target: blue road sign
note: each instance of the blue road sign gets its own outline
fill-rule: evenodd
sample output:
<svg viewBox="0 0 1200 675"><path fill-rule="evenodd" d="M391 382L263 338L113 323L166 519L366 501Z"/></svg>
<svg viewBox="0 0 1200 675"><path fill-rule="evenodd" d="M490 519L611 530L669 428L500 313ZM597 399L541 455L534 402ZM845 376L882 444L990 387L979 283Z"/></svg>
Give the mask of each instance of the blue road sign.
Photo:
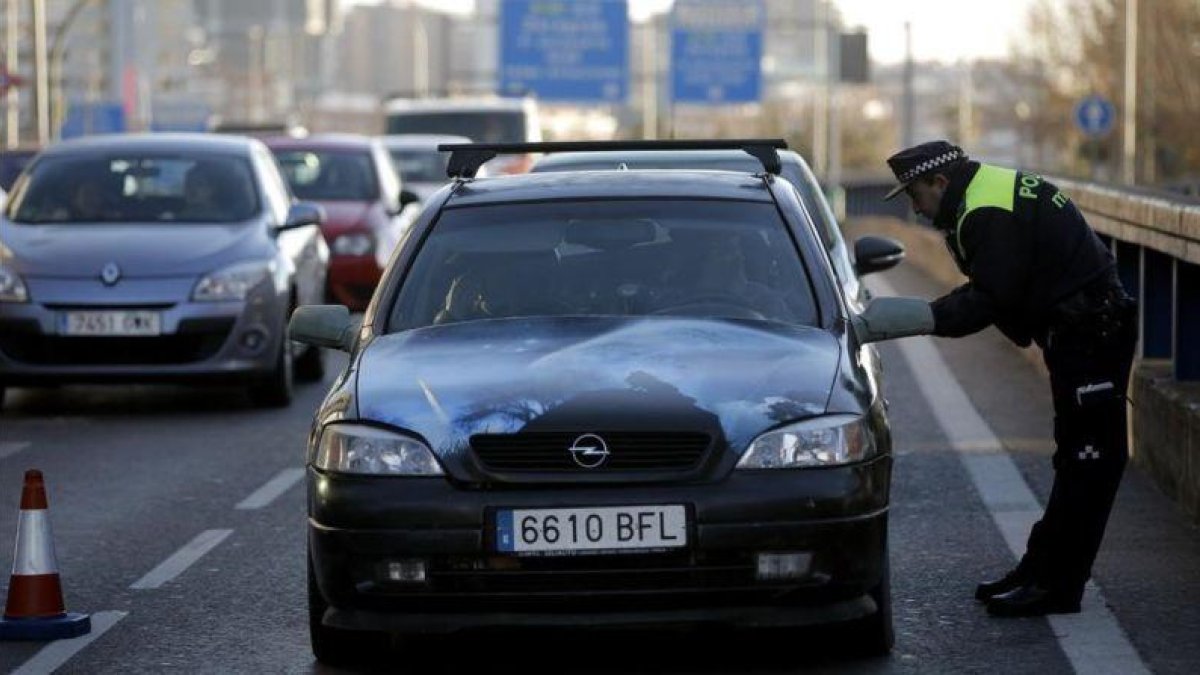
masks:
<svg viewBox="0 0 1200 675"><path fill-rule="evenodd" d="M1116 109L1112 102L1099 95L1090 95L1079 101L1075 107L1074 112L1075 121L1080 130L1086 135L1094 137L1103 136L1112 130L1116 116Z"/></svg>
<svg viewBox="0 0 1200 675"><path fill-rule="evenodd" d="M116 102L100 102L96 103L74 103L70 104L60 132L60 138L65 139L88 135L125 132L126 128L126 118L123 104Z"/></svg>
<svg viewBox="0 0 1200 675"><path fill-rule="evenodd" d="M627 98L629 75L629 24L626 0L503 0L501 5L500 34L500 94L512 96L532 95L544 100L587 102L622 102Z"/></svg>
<svg viewBox="0 0 1200 675"><path fill-rule="evenodd" d="M671 68L672 100L679 103L716 104L757 102L761 96L761 66L765 12L763 0L676 0L671 17Z"/></svg>

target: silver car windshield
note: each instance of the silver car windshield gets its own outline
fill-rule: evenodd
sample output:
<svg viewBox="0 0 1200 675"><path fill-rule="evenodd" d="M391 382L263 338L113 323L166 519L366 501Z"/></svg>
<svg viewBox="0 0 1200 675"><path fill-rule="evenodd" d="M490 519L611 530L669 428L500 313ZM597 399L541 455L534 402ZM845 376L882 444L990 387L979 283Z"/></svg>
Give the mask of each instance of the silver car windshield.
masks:
<svg viewBox="0 0 1200 675"><path fill-rule="evenodd" d="M23 186L19 187L8 207L7 214L10 220L27 223L170 222L236 222L251 219L260 211L252 170L247 160L234 156L172 157L132 155L104 156L67 156L47 157L36 163Z"/></svg>
<svg viewBox="0 0 1200 675"><path fill-rule="evenodd" d="M443 213L414 260L391 314L391 331L469 321L530 316L669 315L748 319L812 325L818 321L815 300L798 251L773 204L712 200L556 202L451 208Z"/></svg>

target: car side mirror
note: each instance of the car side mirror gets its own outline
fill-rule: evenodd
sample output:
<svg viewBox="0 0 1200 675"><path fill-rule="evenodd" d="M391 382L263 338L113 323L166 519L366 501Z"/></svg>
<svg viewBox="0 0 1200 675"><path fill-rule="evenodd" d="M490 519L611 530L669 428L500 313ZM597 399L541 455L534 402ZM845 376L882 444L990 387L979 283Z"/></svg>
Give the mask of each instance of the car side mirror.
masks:
<svg viewBox="0 0 1200 675"><path fill-rule="evenodd" d="M315 225L319 226L325 222L326 218L324 210L320 205L304 202L300 202L291 205L288 212L285 222L280 229L294 229L310 225Z"/></svg>
<svg viewBox="0 0 1200 675"><path fill-rule="evenodd" d="M401 211L402 209L410 204L419 202L420 198L415 192L407 189L401 189L399 193L399 203Z"/></svg>
<svg viewBox="0 0 1200 675"><path fill-rule="evenodd" d="M901 262L905 256L905 250L902 244L890 238L875 236L865 236L856 240L854 248L855 258L855 268L858 275L862 276L892 268Z"/></svg>
<svg viewBox="0 0 1200 675"><path fill-rule="evenodd" d="M288 335L290 339L304 344L350 352L355 339L356 325L352 322L348 308L342 305L305 305L297 308L292 314L288 328Z"/></svg>
<svg viewBox="0 0 1200 675"><path fill-rule="evenodd" d="M860 344L864 344L910 336L929 334L933 332L935 324L931 307L928 301L919 298L897 297L879 297L870 301L862 314L852 316L851 323Z"/></svg>

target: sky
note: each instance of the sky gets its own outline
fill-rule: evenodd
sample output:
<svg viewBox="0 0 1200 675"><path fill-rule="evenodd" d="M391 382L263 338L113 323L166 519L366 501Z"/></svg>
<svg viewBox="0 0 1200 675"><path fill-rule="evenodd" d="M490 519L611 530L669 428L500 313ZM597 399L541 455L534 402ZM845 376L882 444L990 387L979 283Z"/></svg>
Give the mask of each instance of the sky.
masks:
<svg viewBox="0 0 1200 675"><path fill-rule="evenodd" d="M905 55L905 21L912 21L914 59L920 60L939 60L952 62L961 59L1008 56L1011 41L1018 38L1032 0L884 0L835 0L848 26L862 26L868 30L868 47L873 59L885 63L895 63L903 60Z"/></svg>
<svg viewBox="0 0 1200 675"><path fill-rule="evenodd" d="M904 22L912 22L914 57L919 60L938 60L950 62L983 57L1002 57L1008 55L1010 41L1018 37L1028 9L1035 0L833 0L841 10L847 27L863 26L869 32L868 44L872 59L884 63L902 62L905 55ZM673 0L629 0L631 18L638 22L651 13L665 11ZM417 0L425 5L455 11L470 11L474 0ZM374 4L380 0L349 0L349 4Z"/></svg>

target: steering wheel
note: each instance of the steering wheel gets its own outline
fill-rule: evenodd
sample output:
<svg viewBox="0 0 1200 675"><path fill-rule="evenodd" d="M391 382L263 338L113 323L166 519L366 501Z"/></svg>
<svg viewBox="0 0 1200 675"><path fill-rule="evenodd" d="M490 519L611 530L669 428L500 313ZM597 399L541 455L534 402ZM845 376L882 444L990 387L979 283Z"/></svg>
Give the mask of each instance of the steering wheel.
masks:
<svg viewBox="0 0 1200 675"><path fill-rule="evenodd" d="M759 312L745 306L745 299L729 293L707 293L690 297L683 302L658 309L649 314L654 315L669 315L680 314L690 316L714 316L766 320L766 316Z"/></svg>

